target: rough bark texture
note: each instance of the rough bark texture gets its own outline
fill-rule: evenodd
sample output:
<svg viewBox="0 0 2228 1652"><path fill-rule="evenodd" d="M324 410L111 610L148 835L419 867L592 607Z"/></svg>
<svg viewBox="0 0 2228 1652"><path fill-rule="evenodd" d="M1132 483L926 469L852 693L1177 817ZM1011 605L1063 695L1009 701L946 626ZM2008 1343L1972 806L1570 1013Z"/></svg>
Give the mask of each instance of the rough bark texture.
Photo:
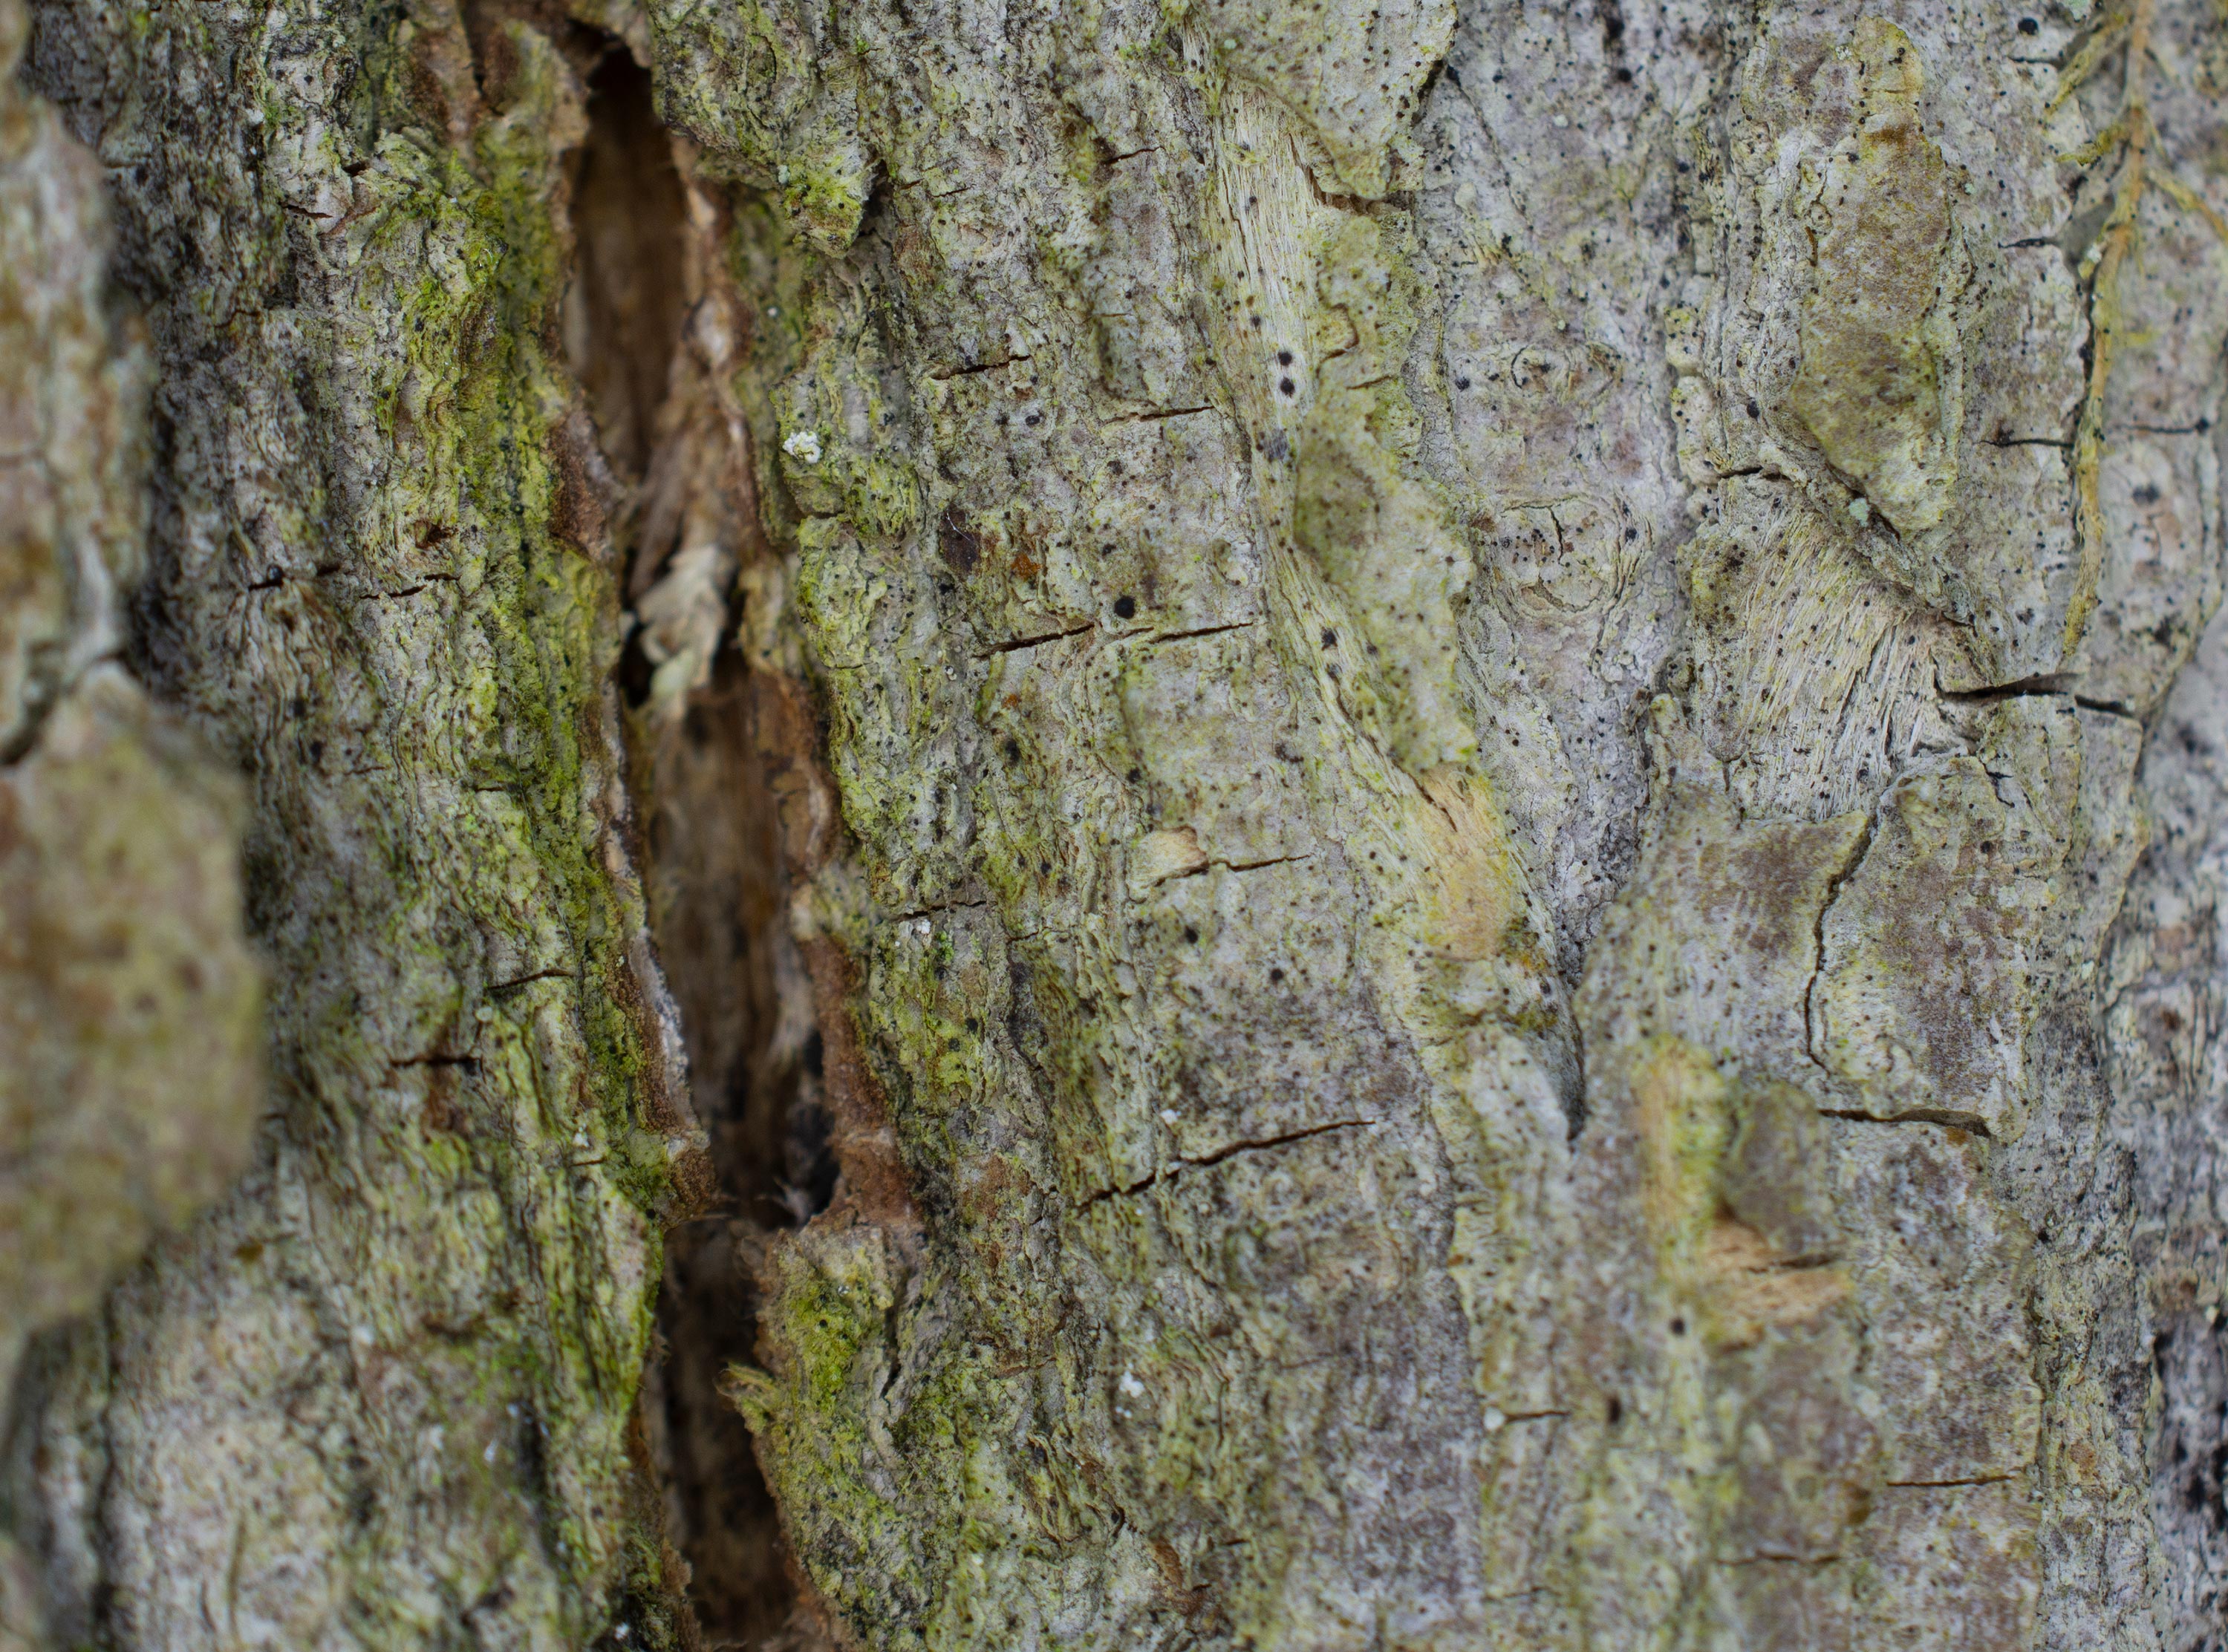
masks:
<svg viewBox="0 0 2228 1652"><path fill-rule="evenodd" d="M645 1599L663 1611L660 1554L628 1442L658 1271L657 1224L702 1160L673 1078L679 1057L621 832L626 810L611 677L619 615L590 419L555 355L567 258L565 155L582 137L581 92L563 38L495 19L477 41L483 83L454 17L129 7L42 14L29 71L103 161L122 230L118 275L144 308L155 355L152 554L138 603L138 668L247 778L246 921L268 966L269 1100L253 1164L215 1211L120 1284L101 1314L44 1349L16 1449L16 1526L36 1547L55 1642L158 1647L585 1643Z"/></svg>
<svg viewBox="0 0 2228 1652"><path fill-rule="evenodd" d="M579 5L43 0L24 75L106 165L126 290L152 338L153 525L131 666L246 778L245 910L269 971L267 1113L246 1177L34 1359L18 1388L9 1508L56 1636L116 1648L636 1644L688 1638L682 1574L714 1636L788 1636L859 1647L2200 1649L2228 1635L2228 1340L2222 1337L2228 730L2218 427L2228 312L2228 23L2199 0L2133 6L1360 0L975 4L803 0ZM22 177L83 171L23 92L45 137Z"/></svg>

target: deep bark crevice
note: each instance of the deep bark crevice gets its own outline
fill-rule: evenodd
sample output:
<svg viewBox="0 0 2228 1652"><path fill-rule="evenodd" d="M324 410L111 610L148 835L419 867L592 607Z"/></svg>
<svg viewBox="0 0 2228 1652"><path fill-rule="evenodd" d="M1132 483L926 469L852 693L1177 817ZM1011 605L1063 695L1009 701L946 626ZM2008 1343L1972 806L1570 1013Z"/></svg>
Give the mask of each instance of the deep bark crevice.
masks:
<svg viewBox="0 0 2228 1652"><path fill-rule="evenodd" d="M692 1100L709 1139L719 1191L716 1209L670 1234L658 1317L662 1356L652 1387L669 1537L689 1566L688 1595L708 1648L756 1646L780 1630L793 1604L773 1504L759 1472L746 1423L720 1390L728 1368L753 1362L757 1310L752 1266L767 1229L810 1215L827 1196L826 1119L816 1101L811 1042L784 1025L779 949L786 912L771 807L752 737L748 681L732 652L716 665L714 682L657 747L647 823L653 922L690 1049Z"/></svg>
<svg viewBox="0 0 2228 1652"><path fill-rule="evenodd" d="M587 394L605 456L622 479L638 482L648 465L688 300L686 271L686 204L669 133L656 118L650 73L615 42L588 78L590 128L579 156L573 190L575 276L564 308L565 341L568 360Z"/></svg>
<svg viewBox="0 0 2228 1652"><path fill-rule="evenodd" d="M730 639L720 639L704 682L661 702L650 622L637 615L619 667L651 924L686 1039L693 1108L707 1137L716 1186L709 1208L668 1234L656 1349L642 1403L645 1470L656 1478L663 1523L704 1648L753 1648L781 1642L797 1602L774 1510L744 1419L720 1390L727 1369L755 1359L755 1262L770 1230L807 1220L829 1201L836 1176L802 965L786 934L788 900L778 813L755 713L759 688ZM617 41L589 75L589 132L576 158L573 199L575 262L563 315L566 350L623 496L613 516L628 599L637 609L711 520L731 543L753 534L755 504L727 462L714 376L687 331L721 261L715 234L693 220L685 162L656 112L650 74Z"/></svg>

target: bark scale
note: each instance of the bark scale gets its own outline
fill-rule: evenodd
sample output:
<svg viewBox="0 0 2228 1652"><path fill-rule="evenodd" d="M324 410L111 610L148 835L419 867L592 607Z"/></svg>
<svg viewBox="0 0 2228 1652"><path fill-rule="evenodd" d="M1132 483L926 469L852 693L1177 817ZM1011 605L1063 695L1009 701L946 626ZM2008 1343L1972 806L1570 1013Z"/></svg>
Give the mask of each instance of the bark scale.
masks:
<svg viewBox="0 0 2228 1652"><path fill-rule="evenodd" d="M864 1646L2197 1648L2223 1617L2218 888L2227 834L2218 475L2226 44L2206 7L1433 3L963 6L830 0L605 10L48 3L26 73L105 160L155 359L155 512L133 667L248 775L248 924L271 967L272 1110L246 1179L42 1356L20 1402L13 1502L60 1632L127 1646L568 1644L688 1636L648 1479L707 1591L772 1617L752 1493L722 1500L703 1354L758 1339L730 1375L805 1604L797 1633ZM630 1459L663 1222L692 1209L711 1164L740 1206L675 1242L665 1359ZM650 69L672 139L591 122L631 96L616 52ZM655 922L695 1059L688 1085L644 919Z"/></svg>

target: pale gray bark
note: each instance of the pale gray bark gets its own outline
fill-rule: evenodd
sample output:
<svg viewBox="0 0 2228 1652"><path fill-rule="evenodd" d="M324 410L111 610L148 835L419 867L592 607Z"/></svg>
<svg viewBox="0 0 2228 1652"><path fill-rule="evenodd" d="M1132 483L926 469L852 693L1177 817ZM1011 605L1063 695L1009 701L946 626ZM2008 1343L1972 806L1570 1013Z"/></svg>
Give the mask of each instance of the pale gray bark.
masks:
<svg viewBox="0 0 2228 1652"><path fill-rule="evenodd" d="M2228 853L2218 418L2228 309L2228 28L2208 5L1461 3L911 4L845 0L581 9L44 0L25 77L107 164L127 292L153 339L153 525L131 667L247 776L246 917L270 968L270 1115L245 1179L40 1355L19 1387L10 1510L58 1633L118 1647L685 1644L677 1544L714 1632L769 1634L797 1588L791 1637L866 1647L2203 1648L2228 1634L2228 1348L2222 1341L2220 868ZM714 1173L728 1204L670 1246L666 1339L641 1401L663 1224L690 1213Z"/></svg>

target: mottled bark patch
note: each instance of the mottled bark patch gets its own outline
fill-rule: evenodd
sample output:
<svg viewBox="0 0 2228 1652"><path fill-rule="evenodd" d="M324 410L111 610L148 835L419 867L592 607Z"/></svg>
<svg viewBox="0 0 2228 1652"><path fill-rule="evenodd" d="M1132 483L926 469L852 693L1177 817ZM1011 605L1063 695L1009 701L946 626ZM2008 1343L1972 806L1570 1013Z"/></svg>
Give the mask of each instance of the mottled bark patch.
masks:
<svg viewBox="0 0 2228 1652"><path fill-rule="evenodd" d="M1866 18L1844 53L1855 72L1850 128L1823 162L1814 213L1821 220L1814 290L1802 308L1801 367L1789 390L1789 404L1832 462L1903 535L1932 528L1943 519L1956 484L1959 437L1963 419L1963 350L1956 317L1972 273L1950 207L1961 183L1925 133L1919 105L1925 73L1917 50L1901 29L1878 18Z"/></svg>

